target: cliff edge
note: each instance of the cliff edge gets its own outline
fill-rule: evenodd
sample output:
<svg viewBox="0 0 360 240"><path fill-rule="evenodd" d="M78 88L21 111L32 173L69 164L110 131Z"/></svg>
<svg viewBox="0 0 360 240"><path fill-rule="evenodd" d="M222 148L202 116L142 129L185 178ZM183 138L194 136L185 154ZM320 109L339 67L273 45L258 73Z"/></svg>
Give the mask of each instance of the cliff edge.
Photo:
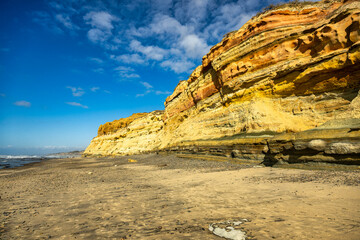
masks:
<svg viewBox="0 0 360 240"><path fill-rule="evenodd" d="M235 158L260 161L270 165L281 163L325 162L348 164L360 164L360 1L323 1L311 4L295 2L272 8L254 17L238 30L228 34L203 57L202 65L198 66L187 80L181 81L165 102L165 111L156 111L149 113L136 114L128 118L104 124L100 127L98 136L93 139L84 154L89 155L115 155L134 154L144 152L167 151L221 155Z"/></svg>

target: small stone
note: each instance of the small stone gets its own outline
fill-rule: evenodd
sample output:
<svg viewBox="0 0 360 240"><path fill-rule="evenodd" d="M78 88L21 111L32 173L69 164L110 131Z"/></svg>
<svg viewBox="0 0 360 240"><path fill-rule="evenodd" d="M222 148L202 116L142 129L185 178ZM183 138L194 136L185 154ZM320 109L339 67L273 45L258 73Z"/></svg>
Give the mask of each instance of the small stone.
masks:
<svg viewBox="0 0 360 240"><path fill-rule="evenodd" d="M320 139L315 139L317 140L313 140L308 143L308 147L311 149L318 151L324 151L326 146L326 142L325 141Z"/></svg>

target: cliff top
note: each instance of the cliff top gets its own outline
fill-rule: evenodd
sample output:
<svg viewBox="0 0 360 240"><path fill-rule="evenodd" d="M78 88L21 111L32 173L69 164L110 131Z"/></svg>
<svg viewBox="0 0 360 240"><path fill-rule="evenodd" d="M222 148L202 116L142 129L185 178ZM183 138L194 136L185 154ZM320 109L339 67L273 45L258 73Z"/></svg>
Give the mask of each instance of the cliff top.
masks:
<svg viewBox="0 0 360 240"><path fill-rule="evenodd" d="M130 123L139 118L146 116L149 113L134 113L130 117L124 118L120 118L122 119L111 121L113 122L108 122L100 126L98 130L98 136L106 135L107 134L112 133L121 128L127 127Z"/></svg>

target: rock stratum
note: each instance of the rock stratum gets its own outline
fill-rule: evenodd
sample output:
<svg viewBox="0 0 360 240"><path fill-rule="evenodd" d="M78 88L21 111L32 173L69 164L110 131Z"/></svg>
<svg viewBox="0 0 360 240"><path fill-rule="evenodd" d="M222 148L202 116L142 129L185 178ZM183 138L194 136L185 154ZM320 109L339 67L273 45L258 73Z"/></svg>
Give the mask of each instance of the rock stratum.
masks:
<svg viewBox="0 0 360 240"><path fill-rule="evenodd" d="M235 158L262 162L266 164L319 162L347 164L360 164L360 1L322 1L315 3L291 3L272 8L254 17L238 30L228 34L203 57L202 64L193 71L188 80L180 81L174 91L165 101L165 111L135 114L130 117L114 121L100 126L98 136L93 139L84 154L89 155L121 155L163 151L219 155Z"/></svg>

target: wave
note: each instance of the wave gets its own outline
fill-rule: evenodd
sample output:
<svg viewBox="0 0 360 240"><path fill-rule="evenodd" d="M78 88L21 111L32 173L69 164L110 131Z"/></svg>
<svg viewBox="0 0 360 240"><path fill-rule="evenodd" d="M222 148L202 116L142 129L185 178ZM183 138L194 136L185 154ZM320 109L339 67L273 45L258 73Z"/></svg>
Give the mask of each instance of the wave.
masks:
<svg viewBox="0 0 360 240"><path fill-rule="evenodd" d="M44 156L34 155L0 155L0 158L3 159L29 159L44 158Z"/></svg>
<svg viewBox="0 0 360 240"><path fill-rule="evenodd" d="M60 155L54 154L52 155L4 155L0 155L0 169L9 168L11 168L23 166L30 163L39 162L45 160L54 159L69 158L73 158L82 155L68 154L62 154Z"/></svg>
<svg viewBox="0 0 360 240"><path fill-rule="evenodd" d="M66 154L62 155L27 155L0 155L0 159L20 159L18 160L25 159L54 159L67 158L71 158L76 157L79 155L70 154L66 155Z"/></svg>

